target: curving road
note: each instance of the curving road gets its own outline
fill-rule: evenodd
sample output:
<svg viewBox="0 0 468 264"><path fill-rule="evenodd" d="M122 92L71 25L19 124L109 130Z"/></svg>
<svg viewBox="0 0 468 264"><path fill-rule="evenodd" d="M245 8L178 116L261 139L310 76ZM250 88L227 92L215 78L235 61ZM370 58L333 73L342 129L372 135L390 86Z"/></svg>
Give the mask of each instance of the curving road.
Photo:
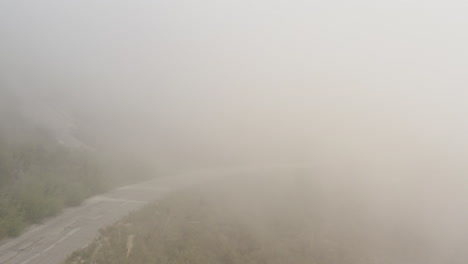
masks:
<svg viewBox="0 0 468 264"><path fill-rule="evenodd" d="M87 200L80 206L66 209L62 214L46 221L42 224L34 226L17 238L5 241L0 244L0 264L60 264L74 251L85 246L91 242L101 228L115 222L130 212L143 206L148 202L156 200L170 193L193 185L207 179L207 177L201 177L193 176L159 178L151 181L122 187L102 195L96 196Z"/></svg>

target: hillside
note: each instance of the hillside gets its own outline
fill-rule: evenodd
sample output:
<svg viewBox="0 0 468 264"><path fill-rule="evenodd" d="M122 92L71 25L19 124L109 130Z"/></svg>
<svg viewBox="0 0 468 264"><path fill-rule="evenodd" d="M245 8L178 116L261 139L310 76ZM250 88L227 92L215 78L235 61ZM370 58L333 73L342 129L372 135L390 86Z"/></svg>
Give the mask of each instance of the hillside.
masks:
<svg viewBox="0 0 468 264"><path fill-rule="evenodd" d="M262 179L234 180L217 184L210 187L196 188L177 193L158 203L153 204L127 217L114 225L102 230L100 236L86 248L75 253L67 260L66 264L125 264L172 263L176 264L189 263L195 264L228 263L232 264L285 263L297 264L310 263L359 263L362 251L358 251L362 241L357 234L349 234L348 241L344 241L331 229L326 228L321 219L320 210L313 204L317 194L311 186L303 185L304 181L299 176L296 180L266 178Z"/></svg>
<svg viewBox="0 0 468 264"><path fill-rule="evenodd" d="M2 91L0 95L0 233L0 239L5 237L18 235L27 225L40 222L44 218L58 213L63 207L77 205L85 198L102 190L103 186L95 153L90 148L86 147L73 137L70 124L61 119L62 115L47 106L38 104L34 107L30 104L28 109L23 109L19 98Z"/></svg>

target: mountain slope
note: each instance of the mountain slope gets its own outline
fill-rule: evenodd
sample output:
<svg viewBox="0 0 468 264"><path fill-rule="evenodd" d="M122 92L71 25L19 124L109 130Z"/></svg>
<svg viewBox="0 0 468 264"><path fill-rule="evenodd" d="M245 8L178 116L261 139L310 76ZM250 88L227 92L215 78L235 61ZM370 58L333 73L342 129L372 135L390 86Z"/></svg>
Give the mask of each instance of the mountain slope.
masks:
<svg viewBox="0 0 468 264"><path fill-rule="evenodd" d="M11 94L6 91L0 91L0 221L0 238L17 235L29 224L39 222L44 218L56 214L64 207L78 204L85 198L99 191L103 188L95 153L72 135L73 124L50 106L39 101L34 102ZM26 102L28 107L23 107Z"/></svg>

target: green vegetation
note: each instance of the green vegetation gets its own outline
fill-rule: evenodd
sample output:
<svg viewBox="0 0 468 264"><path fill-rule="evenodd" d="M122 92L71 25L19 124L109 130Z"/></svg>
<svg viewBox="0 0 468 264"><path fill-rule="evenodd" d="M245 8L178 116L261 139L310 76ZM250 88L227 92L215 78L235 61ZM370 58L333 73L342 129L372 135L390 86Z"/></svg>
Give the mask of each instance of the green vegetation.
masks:
<svg viewBox="0 0 468 264"><path fill-rule="evenodd" d="M40 223L43 219L57 214L65 207L78 205L86 198L111 187L140 180L144 177L151 174L145 163L136 158L130 159L130 155L114 154L112 149L98 148L97 140L92 137L94 129L85 122L77 122L73 119L64 118L59 111L40 106L23 105L19 97L9 90L0 88L0 239L19 235L29 224ZM45 108L52 113L41 114ZM37 120L32 112L39 111ZM89 147L82 142L87 142L96 148Z"/></svg>
<svg viewBox="0 0 468 264"><path fill-rule="evenodd" d="M358 263L363 259L354 258L352 252L358 248L359 243L343 245L338 238L326 233L328 231L320 221L320 213L311 202L314 195L313 188L305 187L301 181L287 181L268 179L257 182L247 181L242 183L238 182L220 183L214 187L183 191L175 194L160 202L152 204L130 215L118 223L102 230L99 237L87 247L74 253L65 264L139 264L162 263L182 264L186 263L197 264L254 264L267 263L271 264L336 263Z"/></svg>
<svg viewBox="0 0 468 264"><path fill-rule="evenodd" d="M44 134L34 132L34 136L24 137L20 140L12 140L8 137L0 137L0 238L18 235L28 224L38 223L44 218L55 215L64 207L77 205L87 197L103 190L103 184L99 174L98 165L92 151L82 148L68 148L58 143Z"/></svg>

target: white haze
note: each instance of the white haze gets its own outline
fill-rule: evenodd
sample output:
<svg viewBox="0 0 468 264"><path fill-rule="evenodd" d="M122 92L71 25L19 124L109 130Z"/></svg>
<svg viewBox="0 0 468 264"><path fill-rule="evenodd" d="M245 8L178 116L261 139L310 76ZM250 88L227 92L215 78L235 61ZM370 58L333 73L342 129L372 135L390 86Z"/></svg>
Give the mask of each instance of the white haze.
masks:
<svg viewBox="0 0 468 264"><path fill-rule="evenodd" d="M381 218L412 219L426 228L429 239L439 251L434 259L448 257L450 249L468 242L466 206L468 202L467 158L468 136L468 33L468 4L463 1L410 0L406 1L278 1L255 0L251 1L126 0L29 1L21 0L0 0L0 48L1 86L74 112L92 125L98 142L123 151L153 158L162 164L185 164L202 167L216 167L253 164L301 163L319 169L329 182L347 184L355 192L366 196Z"/></svg>

